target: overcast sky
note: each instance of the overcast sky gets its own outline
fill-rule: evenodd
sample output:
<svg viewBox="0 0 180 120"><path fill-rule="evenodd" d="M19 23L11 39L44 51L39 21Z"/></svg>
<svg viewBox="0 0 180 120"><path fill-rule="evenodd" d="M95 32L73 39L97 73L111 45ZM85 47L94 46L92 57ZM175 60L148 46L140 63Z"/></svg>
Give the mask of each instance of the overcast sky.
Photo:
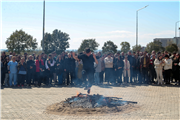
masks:
<svg viewBox="0 0 180 120"><path fill-rule="evenodd" d="M173 38L175 35L175 22L180 21L179 12L180 10L178 1L170 2L118 2L117 1L111 2L97 2L70 2L54 1L54 2L46 0L45 32L52 33L53 29L57 29L67 33L70 35L70 49L78 49L83 39L94 38L100 44L99 49L101 49L104 43L109 40L113 41L118 47L119 50L121 41L126 41L130 43L131 47L136 44L136 10L137 10L147 5L149 5L148 7L139 11L139 43L143 46L150 42L155 38ZM1 25L2 33L2 40L1 48L6 50L5 40L16 30L23 29L27 33L31 35L38 40L38 46L40 46L40 42L42 38L43 12L43 0L33 1L29 1L23 0L27 2L19 1L14 2L5 0L1 4L1 12L2 18L1 16L2 27Z"/></svg>

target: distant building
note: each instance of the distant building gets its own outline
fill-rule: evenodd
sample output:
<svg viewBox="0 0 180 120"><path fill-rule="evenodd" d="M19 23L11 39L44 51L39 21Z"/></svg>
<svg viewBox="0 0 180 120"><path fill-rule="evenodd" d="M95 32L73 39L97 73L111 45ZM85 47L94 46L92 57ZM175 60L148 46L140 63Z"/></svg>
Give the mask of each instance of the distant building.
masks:
<svg viewBox="0 0 180 120"><path fill-rule="evenodd" d="M179 54L180 52L180 37L174 37L172 41L172 42L178 46Z"/></svg>
<svg viewBox="0 0 180 120"><path fill-rule="evenodd" d="M175 37L173 38L155 38L154 41L158 41L162 43L162 47L164 47L168 46L169 42L171 42L177 45L180 53L180 37Z"/></svg>
<svg viewBox="0 0 180 120"><path fill-rule="evenodd" d="M165 49L165 47L169 45L167 44L171 41L173 41L173 38L155 38L154 41L158 41L162 43L162 47L164 47Z"/></svg>

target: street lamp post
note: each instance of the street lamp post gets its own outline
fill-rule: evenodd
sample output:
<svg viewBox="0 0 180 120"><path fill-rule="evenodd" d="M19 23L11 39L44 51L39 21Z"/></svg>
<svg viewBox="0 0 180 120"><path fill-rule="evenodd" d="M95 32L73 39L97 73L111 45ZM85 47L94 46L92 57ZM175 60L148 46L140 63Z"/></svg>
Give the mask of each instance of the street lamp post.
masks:
<svg viewBox="0 0 180 120"><path fill-rule="evenodd" d="M136 48L138 44L138 11L139 11L147 7L149 5L146 5L146 6L136 11Z"/></svg>
<svg viewBox="0 0 180 120"><path fill-rule="evenodd" d="M45 0L44 0L43 9L43 35L42 48L44 52L44 33L45 27L44 29L45 25Z"/></svg>
<svg viewBox="0 0 180 120"><path fill-rule="evenodd" d="M180 21L177 21L175 24L175 37L177 37L177 23L180 22Z"/></svg>

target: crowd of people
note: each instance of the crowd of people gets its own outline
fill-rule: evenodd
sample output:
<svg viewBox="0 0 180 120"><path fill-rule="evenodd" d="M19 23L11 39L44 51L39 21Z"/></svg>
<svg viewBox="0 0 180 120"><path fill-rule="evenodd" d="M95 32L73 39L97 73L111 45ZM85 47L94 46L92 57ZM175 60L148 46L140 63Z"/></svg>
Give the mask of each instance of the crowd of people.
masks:
<svg viewBox="0 0 180 120"><path fill-rule="evenodd" d="M107 83L113 85L119 85L128 83L141 84L156 84L160 85L167 84L172 84L179 85L180 79L180 61L179 54L175 52L171 53L166 52L160 52L156 53L154 50L150 55L146 52L133 52L129 51L128 53L117 53L113 54L111 53L103 54L100 52L93 54L88 47L84 52L77 54L73 52L64 52L59 55L54 52L48 55L44 53L37 55L35 54L29 55L25 52L23 56L10 52L7 56L6 52L1 52L1 86L17 87L32 86L39 86L68 85L76 85L89 84L91 87L94 83L97 85Z"/></svg>

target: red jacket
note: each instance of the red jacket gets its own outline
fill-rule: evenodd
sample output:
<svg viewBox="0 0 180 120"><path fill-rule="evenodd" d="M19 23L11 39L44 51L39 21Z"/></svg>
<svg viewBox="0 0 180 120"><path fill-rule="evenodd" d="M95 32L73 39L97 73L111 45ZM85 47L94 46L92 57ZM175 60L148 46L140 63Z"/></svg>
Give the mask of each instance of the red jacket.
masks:
<svg viewBox="0 0 180 120"><path fill-rule="evenodd" d="M40 69L39 60L37 60L35 61L36 67L36 72L40 72ZM41 60L41 65L45 66L44 65L44 63L42 59Z"/></svg>

